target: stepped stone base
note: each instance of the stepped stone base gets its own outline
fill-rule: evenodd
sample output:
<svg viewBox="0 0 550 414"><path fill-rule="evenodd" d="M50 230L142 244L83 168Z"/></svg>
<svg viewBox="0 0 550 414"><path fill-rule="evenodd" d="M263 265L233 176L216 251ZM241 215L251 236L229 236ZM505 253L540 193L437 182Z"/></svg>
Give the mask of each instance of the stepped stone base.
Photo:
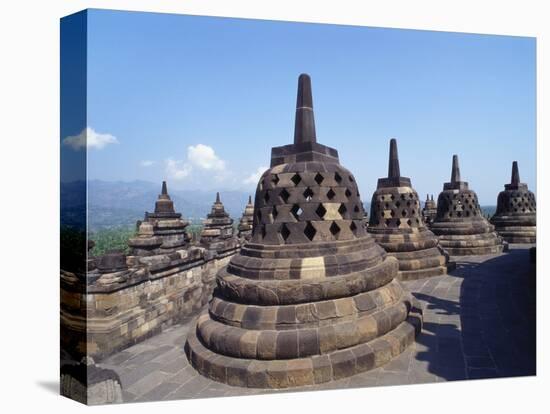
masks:
<svg viewBox="0 0 550 414"><path fill-rule="evenodd" d="M324 354L301 358L270 360L251 359L232 357L215 353L205 347L198 335L199 327L190 334L185 346L185 352L193 367L203 375L213 380L235 386L254 388L269 388L278 389L317 384L340 379L381 366L403 352L408 346L412 344L416 335L421 331L422 323L422 314L419 307L414 306L410 309L409 316L394 329L387 333L371 341L341 350L337 350ZM208 315L203 315L202 320L208 319Z"/></svg>
<svg viewBox="0 0 550 414"><path fill-rule="evenodd" d="M452 270L449 265L449 264L440 266L417 270L399 271L397 279L404 281L408 281L421 279L431 277L443 275L447 274L448 271Z"/></svg>
<svg viewBox="0 0 550 414"><path fill-rule="evenodd" d="M536 243L536 226L505 226L503 227L496 227L497 232L503 239L509 243L532 244Z"/></svg>
<svg viewBox="0 0 550 414"><path fill-rule="evenodd" d="M476 255L497 254L508 251L508 244L504 242L494 233L489 233L481 235L465 235L443 236L440 237L440 245L446 250L448 254L453 256Z"/></svg>
<svg viewBox="0 0 550 414"><path fill-rule="evenodd" d="M399 265L399 269L397 278L400 280L414 280L429 277L437 276L446 274L449 266L449 255L439 245L437 237L426 228L409 233L401 234L388 234L383 231L377 232L377 229L371 229L370 232L375 239L377 243L383 247L389 255L398 259Z"/></svg>
<svg viewBox="0 0 550 414"><path fill-rule="evenodd" d="M484 219L477 219L479 220L447 222L435 222L432 227L432 231L439 236L439 242L441 247L451 256L477 255L496 254L508 251L508 245L494 230L494 226L490 224Z"/></svg>

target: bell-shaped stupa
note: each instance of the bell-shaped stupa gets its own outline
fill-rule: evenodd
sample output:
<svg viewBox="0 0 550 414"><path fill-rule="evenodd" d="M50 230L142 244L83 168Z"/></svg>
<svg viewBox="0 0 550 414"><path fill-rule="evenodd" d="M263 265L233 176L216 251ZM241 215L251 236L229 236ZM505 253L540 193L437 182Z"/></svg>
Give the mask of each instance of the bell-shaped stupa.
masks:
<svg viewBox="0 0 550 414"><path fill-rule="evenodd" d="M248 241L252 235L253 222L254 212L254 203L253 205L250 195L249 197L247 205L246 205L238 226L238 237Z"/></svg>
<svg viewBox="0 0 550 414"><path fill-rule="evenodd" d="M431 196L427 195L422 212L422 216L426 225L429 227L434 220L437 214L437 205L433 198L432 194Z"/></svg>
<svg viewBox="0 0 550 414"><path fill-rule="evenodd" d="M512 167L512 174L510 184L505 184L505 190L499 193L497 201L497 209L495 215L491 218L491 222L495 227L498 234L510 243L536 243L536 202L535 195L528 188L527 184L520 182L519 170L517 161L514 161Z"/></svg>
<svg viewBox="0 0 550 414"><path fill-rule="evenodd" d="M193 367L207 377L233 385L264 388L282 388L321 383L345 377L380 366L405 350L414 341L415 333L421 328L421 315L410 296L396 279L399 263L375 243L363 226L363 209L355 179L349 171L340 165L337 151L316 142L310 78L303 74L299 76L294 144L272 148L271 167L261 177L255 194L253 237L217 276L217 287L208 309L199 317L196 328L190 333L185 349Z"/></svg>
<svg viewBox="0 0 550 414"><path fill-rule="evenodd" d="M387 178L379 178L376 192L372 195L370 220L367 230L388 253L399 260L399 278L403 280L411 280L445 274L447 270L448 256L439 246L438 238L427 228L422 218L420 202L417 192L412 188L410 178L401 176L400 171L396 140L391 138L390 143L389 165Z"/></svg>
<svg viewBox="0 0 550 414"><path fill-rule="evenodd" d="M437 215L431 227L433 233L439 236L440 244L450 255L479 255L501 253L506 246L501 237L495 233L494 228L483 215L475 192L469 189L468 183L461 180L457 154L453 156L453 162L450 182L444 184L443 190L439 195L437 203Z"/></svg>

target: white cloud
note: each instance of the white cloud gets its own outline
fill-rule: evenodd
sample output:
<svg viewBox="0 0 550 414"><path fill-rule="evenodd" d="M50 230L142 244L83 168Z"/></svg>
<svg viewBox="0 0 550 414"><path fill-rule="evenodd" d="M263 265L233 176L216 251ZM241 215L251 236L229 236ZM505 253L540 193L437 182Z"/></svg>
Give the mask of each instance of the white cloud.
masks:
<svg viewBox="0 0 550 414"><path fill-rule="evenodd" d="M192 170L192 166L185 162L171 159L166 159L166 172L169 177L176 180L180 180L184 179L189 176Z"/></svg>
<svg viewBox="0 0 550 414"><path fill-rule="evenodd" d="M69 146L75 151L86 148L86 144L89 149L101 149L110 144L117 144L119 143L118 139L114 136L110 134L104 134L98 133L90 127L86 127L80 134L73 136L69 136L63 139L63 144Z"/></svg>
<svg viewBox="0 0 550 414"><path fill-rule="evenodd" d="M268 168L263 166L257 169L256 172L253 173L243 180L243 184L248 185L257 185L260 179L263 174Z"/></svg>
<svg viewBox="0 0 550 414"><path fill-rule="evenodd" d="M149 160L144 160L140 162L140 166L145 167L149 167L155 164L155 161Z"/></svg>
<svg viewBox="0 0 550 414"><path fill-rule="evenodd" d="M187 148L187 160L177 160L170 158L165 161L166 171L167 176L174 179L179 180L185 179L194 171L196 171L197 177L201 178L212 179L217 182L225 182L232 176L231 172L227 170L225 161L218 157L212 147L202 144L192 145Z"/></svg>
<svg viewBox="0 0 550 414"><path fill-rule="evenodd" d="M212 147L202 144L198 144L194 146L189 146L187 150L187 157L189 162L195 166L201 169L208 170L220 171L225 169L225 162L216 155L214 150Z"/></svg>

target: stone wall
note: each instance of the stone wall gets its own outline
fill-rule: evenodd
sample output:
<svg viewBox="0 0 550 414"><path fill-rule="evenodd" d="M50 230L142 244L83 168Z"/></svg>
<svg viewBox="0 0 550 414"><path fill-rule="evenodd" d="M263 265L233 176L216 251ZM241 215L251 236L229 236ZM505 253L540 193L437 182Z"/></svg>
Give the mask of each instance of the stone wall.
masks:
<svg viewBox="0 0 550 414"><path fill-rule="evenodd" d="M156 334L167 327L195 314L208 302L213 290L217 271L227 264L229 260L239 249L238 245L231 250L220 253L198 248L191 251L186 259L153 272L148 266L137 266L126 273L124 278L110 278L111 282L102 284L103 275L99 280L85 280L86 276L79 276L66 272L61 272L61 347L76 358L85 355L92 356L96 361Z"/></svg>

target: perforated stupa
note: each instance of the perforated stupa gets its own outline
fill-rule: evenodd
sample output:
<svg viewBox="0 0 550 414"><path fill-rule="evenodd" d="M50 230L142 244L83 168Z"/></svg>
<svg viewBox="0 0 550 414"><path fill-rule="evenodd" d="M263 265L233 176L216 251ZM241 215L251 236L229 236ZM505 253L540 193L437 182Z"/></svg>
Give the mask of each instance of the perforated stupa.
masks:
<svg viewBox="0 0 550 414"><path fill-rule="evenodd" d="M397 280L398 262L373 241L362 223L364 212L354 176L339 164L338 151L316 142L310 78L304 74L299 76L294 144L272 148L271 168L262 175L256 189L252 240L216 275L218 285L208 309L199 318L186 343L186 351L192 365L204 376L233 385L266 388L282 388L321 383L349 376L384 364L405 350L412 342L421 325L421 316L409 293L405 292Z"/></svg>
<svg viewBox="0 0 550 414"><path fill-rule="evenodd" d="M535 195L528 188L527 184L520 182L519 169L517 161L514 161L512 167L512 174L510 184L505 184L505 190L499 193L497 201L497 209L495 215L491 218L491 222L495 227L498 234L510 243L536 243L536 202Z"/></svg>
<svg viewBox="0 0 550 414"><path fill-rule="evenodd" d="M419 198L417 193L412 187L410 178L401 176L398 155L396 139L391 139L390 146L388 177L378 179L377 189L372 197L370 218L368 230L379 244L392 256L399 260L399 277L404 280L409 280L444 274L447 272L448 255L440 248L438 239L426 226L422 218Z"/></svg>
<svg viewBox="0 0 550 414"><path fill-rule="evenodd" d="M444 184L443 190L439 195L437 203L437 215L431 227L432 232L439 236L440 244L450 255L479 255L500 253L505 248L505 244L500 236L495 233L494 228L483 215L476 193L469 189L468 183L461 180L458 159L458 155L453 155L453 162L450 182Z"/></svg>

